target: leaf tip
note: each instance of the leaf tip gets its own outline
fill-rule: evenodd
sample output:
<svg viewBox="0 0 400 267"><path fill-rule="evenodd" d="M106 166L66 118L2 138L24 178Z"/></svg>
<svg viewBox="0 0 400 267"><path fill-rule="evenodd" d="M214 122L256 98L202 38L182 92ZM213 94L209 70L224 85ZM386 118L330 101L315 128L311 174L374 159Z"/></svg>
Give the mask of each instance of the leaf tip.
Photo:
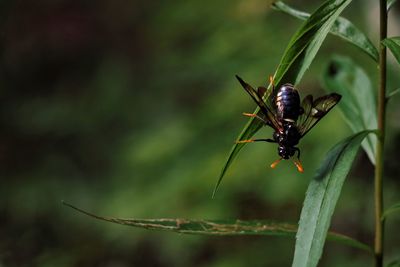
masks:
<svg viewBox="0 0 400 267"><path fill-rule="evenodd" d="M236 78L245 89L247 87L247 83L237 75L235 75Z"/></svg>
<svg viewBox="0 0 400 267"><path fill-rule="evenodd" d="M216 194L218 190L221 180L219 180L215 186L211 197L213 199L215 199Z"/></svg>
<svg viewBox="0 0 400 267"><path fill-rule="evenodd" d="M270 7L273 9L277 9L277 1L273 1L272 3L271 1Z"/></svg>

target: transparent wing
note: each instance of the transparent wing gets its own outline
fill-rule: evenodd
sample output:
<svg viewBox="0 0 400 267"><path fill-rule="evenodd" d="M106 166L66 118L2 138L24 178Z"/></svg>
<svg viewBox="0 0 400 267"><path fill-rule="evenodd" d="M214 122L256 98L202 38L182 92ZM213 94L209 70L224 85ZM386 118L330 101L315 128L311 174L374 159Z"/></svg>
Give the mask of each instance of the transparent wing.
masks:
<svg viewBox="0 0 400 267"><path fill-rule="evenodd" d="M313 97L311 95L307 95L302 102L303 113L297 121L297 127L302 137L310 131L319 121L322 118L340 101L341 95L334 93L328 95L320 97L313 101Z"/></svg>
<svg viewBox="0 0 400 267"><path fill-rule="evenodd" d="M270 101L271 95L267 95L266 101L263 100L263 96L265 92L263 87L259 87L257 91L248 84L242 80L239 76L236 75L236 77L239 81L248 94L250 95L260 108L261 112L262 110L263 118L266 120L267 124L276 130L280 131L282 127L281 127L280 123L276 120L275 114L275 110L271 104L272 101Z"/></svg>
<svg viewBox="0 0 400 267"><path fill-rule="evenodd" d="M303 110L303 112L299 117L296 123L298 129L301 131L308 127L305 126L311 123L313 119L311 115L311 111L313 107L313 96L311 95L307 95L303 100L301 104L301 106Z"/></svg>

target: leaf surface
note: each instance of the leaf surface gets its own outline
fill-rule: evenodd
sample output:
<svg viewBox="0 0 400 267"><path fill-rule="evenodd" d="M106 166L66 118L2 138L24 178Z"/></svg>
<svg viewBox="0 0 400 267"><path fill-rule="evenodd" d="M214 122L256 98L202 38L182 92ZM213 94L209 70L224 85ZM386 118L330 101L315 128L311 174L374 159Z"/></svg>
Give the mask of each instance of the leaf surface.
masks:
<svg viewBox="0 0 400 267"><path fill-rule="evenodd" d="M347 123L353 131L354 133L366 130L372 130L377 129L376 100L371 82L368 76L363 69L354 63L350 58L339 56L334 56L323 73L323 86L330 92L336 92L342 95L342 100L338 105L342 112ZM362 143L363 148L366 152L371 162L375 165L375 158L377 137L374 135L369 135Z"/></svg>
<svg viewBox="0 0 400 267"><path fill-rule="evenodd" d="M392 206L385 210L382 216L382 220L385 220L387 217L389 215L396 212L400 211L400 203L397 203L393 205Z"/></svg>
<svg viewBox="0 0 400 267"><path fill-rule="evenodd" d="M296 238L295 252L292 267L316 267L322 254L323 248L330 224L332 216L346 177L356 156L357 152L362 141L371 131L363 131L347 138L336 145L329 151L308 187L300 218L299 227Z"/></svg>
<svg viewBox="0 0 400 267"><path fill-rule="evenodd" d="M383 44L390 49L392 53L400 65L400 37L390 37L392 38L387 38L382 41Z"/></svg>
<svg viewBox="0 0 400 267"><path fill-rule="evenodd" d="M387 98L389 100L394 96L400 92L400 88L398 88L392 91L393 92L388 93Z"/></svg>
<svg viewBox="0 0 400 267"><path fill-rule="evenodd" d="M73 209L96 219L113 223L152 230L160 230L174 232L184 234L209 235L223 236L242 235L259 235L280 236L295 237L297 230L297 225L286 223L279 223L262 220L252 220L248 221L238 220L201 220L179 219L125 219L99 216L88 212L74 206L63 201L63 204ZM347 236L338 233L330 232L328 235L328 239L334 241L353 247L361 249L372 253L371 248L367 245L359 241Z"/></svg>
<svg viewBox="0 0 400 267"><path fill-rule="evenodd" d="M387 0L387 10L389 11L396 2L398 0Z"/></svg>
<svg viewBox="0 0 400 267"><path fill-rule="evenodd" d="M369 56L375 61L378 62L379 55L378 51L374 45L366 35L360 30L350 21L342 17L338 17L330 29L330 33L339 37L354 45L359 48ZM310 14L302 11L297 10L293 8L281 1L277 1L272 4L272 7L277 10L285 13L302 20L305 20L310 17Z"/></svg>

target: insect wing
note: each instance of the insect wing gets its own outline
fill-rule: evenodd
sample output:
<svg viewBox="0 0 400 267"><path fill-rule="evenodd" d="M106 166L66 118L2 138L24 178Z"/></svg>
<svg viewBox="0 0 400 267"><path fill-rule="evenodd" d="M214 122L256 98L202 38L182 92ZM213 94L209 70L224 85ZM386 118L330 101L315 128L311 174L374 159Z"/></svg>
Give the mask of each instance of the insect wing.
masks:
<svg viewBox="0 0 400 267"><path fill-rule="evenodd" d="M334 93L328 95L320 97L313 101L312 95L308 95L304 98L302 102L303 114L299 118L297 122L297 127L299 132L302 137L310 131L319 121L322 118L340 101L341 95Z"/></svg>
<svg viewBox="0 0 400 267"><path fill-rule="evenodd" d="M303 110L302 114L299 117L296 124L300 132L301 132L305 129L307 124L311 124L311 123L313 119L314 118L310 117L312 108L313 108L313 96L311 95L307 95L303 100L301 104L301 106Z"/></svg>
<svg viewBox="0 0 400 267"><path fill-rule="evenodd" d="M253 99L257 104L262 112L268 125L275 129L275 130L279 130L282 128L279 123L275 117L275 113L271 111L274 110L270 105L265 104L271 102L267 99L265 103L262 96L262 94L264 94L263 90L261 89L257 91L248 84L242 80L239 76L236 75L236 77L239 81L242 86L246 91ZM270 98L270 96L267 97Z"/></svg>
<svg viewBox="0 0 400 267"><path fill-rule="evenodd" d="M275 110L277 108L273 108L271 107L275 107L275 95L276 97L275 87L273 86L272 90L268 90L267 88L263 87L258 87L257 89L257 93L260 99L263 99L264 103L269 107L270 107L271 112L273 110L275 116Z"/></svg>

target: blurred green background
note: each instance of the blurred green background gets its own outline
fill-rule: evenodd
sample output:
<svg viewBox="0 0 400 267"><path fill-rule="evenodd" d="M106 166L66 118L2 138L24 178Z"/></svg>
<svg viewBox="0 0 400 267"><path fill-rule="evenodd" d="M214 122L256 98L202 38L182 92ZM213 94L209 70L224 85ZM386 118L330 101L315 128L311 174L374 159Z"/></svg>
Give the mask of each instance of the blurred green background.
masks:
<svg viewBox="0 0 400 267"><path fill-rule="evenodd" d="M211 199L212 190L231 146L247 120L240 113L254 111L255 105L233 76L237 74L254 86L264 85L277 66L288 41L301 22L272 10L266 0L252 0L90 1L43 0L39 1L4 1L0 3L1 58L0 63L0 117L1 121L0 142L1 185L0 190L0 266L207 266L224 267L247 266L290 266L295 239L274 237L216 237L181 235L163 232L154 232L101 222L79 214L61 204L61 199L100 215L143 218L239 219L264 219L297 223L307 184L329 148L351 133L337 107L314 128L300 143L305 173L299 174L291 162L283 162L274 171L267 166L277 158L276 146L269 144L251 144L245 147L226 175L215 199ZM332 229L355 237L370 244L373 240L372 167L364 153L360 153L342 193L332 224ZM334 53L351 55L370 75L376 85L376 66L369 58L351 46L334 37L329 37L299 87L301 96L312 92L315 96L325 94L320 84L322 70ZM399 97L390 102L388 114L389 133L387 150L385 192L387 205L399 199L399 181L398 152L400 148ZM320 266L366 266L372 263L371 258L363 252L328 242ZM376 41L376 1L355 1L343 14ZM388 219L386 249L389 261L399 255L400 236L395 232L400 218L395 216ZM389 89L399 88L399 68L391 62ZM321 1L290 1L295 7L312 12ZM265 128L258 135L270 137L271 131ZM390 24L399 25L399 19L392 18Z"/></svg>

